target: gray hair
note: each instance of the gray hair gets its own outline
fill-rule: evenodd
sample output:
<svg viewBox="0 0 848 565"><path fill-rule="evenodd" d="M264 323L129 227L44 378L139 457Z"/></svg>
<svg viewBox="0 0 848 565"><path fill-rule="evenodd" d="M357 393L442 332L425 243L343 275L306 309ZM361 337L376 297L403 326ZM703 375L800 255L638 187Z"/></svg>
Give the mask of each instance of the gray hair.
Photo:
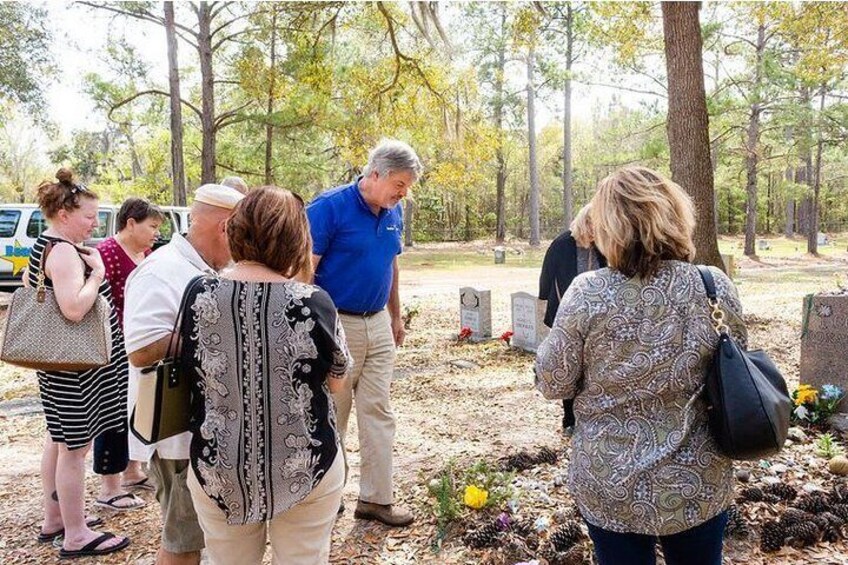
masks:
<svg viewBox="0 0 848 565"><path fill-rule="evenodd" d="M377 146L370 151L367 164L363 170L363 175L367 177L375 170L380 177L387 176L392 172L407 171L412 172L414 180L418 179L423 171L423 167L416 153L407 143L392 139L383 139Z"/></svg>
<svg viewBox="0 0 848 565"><path fill-rule="evenodd" d="M246 182L241 177L235 176L228 176L221 181L220 184L234 189L246 195L249 191L249 188Z"/></svg>

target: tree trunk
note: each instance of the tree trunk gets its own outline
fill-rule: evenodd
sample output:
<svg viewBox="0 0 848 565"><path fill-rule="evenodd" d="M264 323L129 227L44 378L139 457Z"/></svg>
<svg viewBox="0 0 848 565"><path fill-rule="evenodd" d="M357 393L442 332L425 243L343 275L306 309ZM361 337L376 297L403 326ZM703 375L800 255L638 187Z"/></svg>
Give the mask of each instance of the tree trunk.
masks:
<svg viewBox="0 0 848 565"><path fill-rule="evenodd" d="M404 206L404 246L408 248L412 248L414 244L413 239L413 225L415 209L415 201L409 196L407 196Z"/></svg>
<svg viewBox="0 0 848 565"><path fill-rule="evenodd" d="M795 200L788 193L786 196L785 219L784 235L788 238L793 238L795 230ZM793 131L791 126L785 129L785 138L787 147L792 147ZM787 166L784 175L784 180L788 182L793 181L793 167Z"/></svg>
<svg viewBox="0 0 848 565"><path fill-rule="evenodd" d="M537 162L537 148L535 126L535 89L534 78L535 56L535 46L531 43L527 56L527 118L529 153L529 180L530 184L529 199L529 221L530 233L529 242L531 246L540 246L540 192Z"/></svg>
<svg viewBox="0 0 848 565"><path fill-rule="evenodd" d="M169 78L171 151L171 161L174 205L183 206L187 205L186 184L183 150L183 132L178 54L178 46L175 25L174 6L172 2L165 2L164 6Z"/></svg>
<svg viewBox="0 0 848 565"><path fill-rule="evenodd" d="M563 189L563 222L565 229L569 228L573 215L573 191L572 158L571 111L572 84L571 73L573 58L573 9L570 3L566 7L566 74L563 91L564 100L563 125L563 171L562 175Z"/></svg>
<svg viewBox="0 0 848 565"><path fill-rule="evenodd" d="M822 83L820 91L819 124L817 138L813 190L810 213L810 225L807 248L808 253L814 255L818 254L817 248L818 244L819 223L819 206L821 183L822 157L824 141L823 138L824 134L822 120L822 113L824 112L826 97L826 85Z"/></svg>
<svg viewBox="0 0 848 565"><path fill-rule="evenodd" d="M271 18L271 32L270 61L268 94L266 110L266 132L265 155L264 181L266 185L273 185L272 165L273 145L273 117L275 97L276 51L276 45L277 31L276 27L278 12L277 3L271 4L272 15Z"/></svg>
<svg viewBox="0 0 848 565"><path fill-rule="evenodd" d="M683 2L662 2L662 9L666 60L668 79L668 110L667 127L670 149L672 179L691 195L695 204L697 224L694 235L697 262L724 268L718 248L714 217L714 181L710 158L709 122L706 104L702 55L702 40L698 14L699 4Z"/></svg>
<svg viewBox="0 0 848 565"><path fill-rule="evenodd" d="M746 172L747 176L746 189L747 200L746 207L746 220L744 254L750 257L756 256L755 242L756 238L757 216L757 183L759 152L759 142L761 103L761 90L763 55L765 44L765 26L761 24L758 28L758 37L756 47L756 64L754 72L753 93L753 99L750 110L747 132L746 153Z"/></svg>
<svg viewBox="0 0 848 565"><path fill-rule="evenodd" d="M717 139L711 142L710 148L711 167L714 179L716 174L718 164L719 142ZM719 226L720 222L719 217L719 195L717 190L714 190L714 223L716 227L716 234L720 232Z"/></svg>
<svg viewBox="0 0 848 565"><path fill-rule="evenodd" d="M495 78L495 104L494 113L496 134L498 138L496 152L497 171L496 176L496 240L499 244L504 242L506 234L506 211L505 202L506 166L503 146L504 142L503 121L504 91L504 77L506 57L506 43L503 38L506 33L506 21L507 15L506 8L501 4L501 33L498 56L498 65Z"/></svg>
<svg viewBox="0 0 848 565"><path fill-rule="evenodd" d="M212 33L211 28L212 16L210 3L202 0L197 8L198 26L197 43L201 75L201 95L202 99L201 114L202 145L201 154L201 182L205 184L216 182L216 137L215 114L214 81L212 58Z"/></svg>

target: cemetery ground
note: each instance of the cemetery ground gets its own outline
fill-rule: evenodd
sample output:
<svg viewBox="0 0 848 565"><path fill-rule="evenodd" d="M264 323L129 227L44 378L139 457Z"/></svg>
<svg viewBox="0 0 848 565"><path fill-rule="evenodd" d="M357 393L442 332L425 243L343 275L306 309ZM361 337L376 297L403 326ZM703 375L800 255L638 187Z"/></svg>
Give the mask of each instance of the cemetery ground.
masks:
<svg viewBox="0 0 848 565"><path fill-rule="evenodd" d="M557 464L539 464L515 474L513 496L518 502L517 514L525 518L558 521L557 511L571 512L572 504L562 480L566 470L569 440L560 434L561 405L544 400L532 387L532 356L510 348L497 337L510 329L510 292L536 292L544 245L540 251L508 244L506 265L493 265L491 244L424 244L402 256L401 287L403 305L419 313L413 316L405 347L399 351L393 388L393 404L398 424L396 444L396 489L399 501L412 507L418 519L412 528L392 529L352 519L357 490L359 457L355 418L351 422L348 444L352 474L343 495L347 509L334 528L331 563L370 564L445 563L515 563L533 558L508 556L498 549L473 550L463 545L463 533L471 526L493 520L504 506L477 511L462 507L459 518L447 527L447 534L439 551L431 483L450 463L458 470L483 461L497 468L499 458L524 450L535 452L545 445L560 454ZM777 238L759 260L742 259L738 239L723 239L722 251L736 254L738 284L753 346L766 348L783 371L792 388L797 384L803 295L836 288L836 276L848 277L848 237L842 236L817 259L803 256L804 242ZM38 406L35 374L7 366L0 368L0 548L0 563L54 563L57 550L35 542L41 513L39 465L44 424ZM787 548L767 555L759 550L759 524L785 510L785 505L759 502L739 506L753 533L747 539L729 538L725 544L725 563L765 564L796 563L848 563L848 543L822 542L804 549ZM750 483L737 482L737 490L762 483L770 476L801 489L831 488L836 480L827 470L827 460L815 454L815 432L807 431L807 440L796 435L796 441L766 464L744 463L736 466L750 471ZM98 560L85 558L78 563L152 563L159 540L158 506L150 493L141 493L150 503L144 509L118 514L103 514L106 530L130 536L134 542L127 550ZM478 344L459 342L459 288L465 286L491 289L493 340ZM90 472L87 476L88 502L96 496L97 480Z"/></svg>

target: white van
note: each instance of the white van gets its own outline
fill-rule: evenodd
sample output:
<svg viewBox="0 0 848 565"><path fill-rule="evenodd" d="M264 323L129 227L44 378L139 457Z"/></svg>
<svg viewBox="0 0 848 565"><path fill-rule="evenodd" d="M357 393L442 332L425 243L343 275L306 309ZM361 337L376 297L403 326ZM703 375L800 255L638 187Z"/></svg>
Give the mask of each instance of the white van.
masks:
<svg viewBox="0 0 848 565"><path fill-rule="evenodd" d="M27 265L31 248L40 234L47 228L46 220L36 204L0 204L0 290L13 290L21 285L21 272ZM158 247L168 242L175 230L182 233L188 230L189 215L187 207L163 206L166 217L160 229L160 239L154 247ZM115 233L119 206L101 205L99 209L99 225L88 244L95 245Z"/></svg>

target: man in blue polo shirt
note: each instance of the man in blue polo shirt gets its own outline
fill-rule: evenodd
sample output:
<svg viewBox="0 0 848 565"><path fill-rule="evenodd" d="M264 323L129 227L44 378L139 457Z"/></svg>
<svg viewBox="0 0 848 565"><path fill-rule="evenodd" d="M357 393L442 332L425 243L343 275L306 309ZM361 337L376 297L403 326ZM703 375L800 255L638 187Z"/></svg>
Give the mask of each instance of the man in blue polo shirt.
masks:
<svg viewBox="0 0 848 565"><path fill-rule="evenodd" d="M395 347L403 345L404 333L398 287L398 255L402 250L403 219L401 201L421 173L422 167L414 150L408 144L395 140L383 140L370 154L362 176L352 183L328 190L314 199L307 209L312 233L316 283L330 294L337 308L354 364L343 391L334 395L340 438L345 438L352 404L355 397L360 446L360 494L355 513L356 518L374 520L393 526L406 526L413 522L412 513L394 503L392 476L392 454L395 431L395 421L389 398L395 358Z"/></svg>

